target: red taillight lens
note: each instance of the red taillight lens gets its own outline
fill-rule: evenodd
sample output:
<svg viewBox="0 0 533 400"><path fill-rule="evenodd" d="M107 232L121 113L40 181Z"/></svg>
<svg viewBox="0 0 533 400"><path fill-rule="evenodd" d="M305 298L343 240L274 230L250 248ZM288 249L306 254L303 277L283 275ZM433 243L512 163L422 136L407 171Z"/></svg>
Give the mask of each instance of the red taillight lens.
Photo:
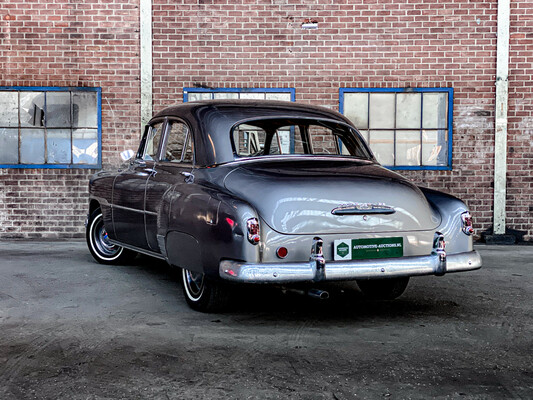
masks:
<svg viewBox="0 0 533 400"><path fill-rule="evenodd" d="M259 243L260 240L259 223L257 218L251 218L247 220L247 224L248 238L249 242L255 245Z"/></svg>
<svg viewBox="0 0 533 400"><path fill-rule="evenodd" d="M276 252L277 256L282 259L285 258L288 254L288 249L284 247L279 247Z"/></svg>
<svg viewBox="0 0 533 400"><path fill-rule="evenodd" d="M472 219L470 214L468 211L461 214L462 224L462 231L467 235L471 235L475 232L474 231L472 224Z"/></svg>

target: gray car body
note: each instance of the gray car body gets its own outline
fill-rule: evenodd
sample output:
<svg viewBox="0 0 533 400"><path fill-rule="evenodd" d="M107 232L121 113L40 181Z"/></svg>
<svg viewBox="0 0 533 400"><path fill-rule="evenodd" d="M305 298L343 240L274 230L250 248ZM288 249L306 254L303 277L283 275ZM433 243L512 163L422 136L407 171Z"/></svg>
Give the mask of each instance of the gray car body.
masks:
<svg viewBox="0 0 533 400"><path fill-rule="evenodd" d="M404 238L404 256L418 258L434 255L434 240L436 232L445 236L447 254L474 254L472 236L463 233L461 215L468 208L462 201L444 193L417 187L401 176L379 165L375 159L364 160L341 156L267 156L243 159L235 154L230 135L234 125L253 119L270 118L295 118L333 121L350 127L354 135L359 135L350 121L337 112L323 108L284 102L262 101L207 101L189 103L165 109L156 115L151 122L179 120L186 123L193 136L194 160L192 165L178 165L159 161L141 162L135 160L115 171L101 171L92 177L90 183L90 212L97 208L102 210L105 227L113 243L166 260L169 264L205 274L213 278L233 278L223 275L222 261L248 265L253 274L246 278L232 280L254 282L275 282L278 274L265 280L253 271L270 264L277 269L308 263L313 238L319 236L324 241L324 262L333 264L333 242L337 239L375 238L395 236ZM364 220L361 215L335 216L330 211L337 206L356 202L392 204L396 212L391 215L367 216ZM257 246L247 240L246 220L256 217L260 223L260 241ZM456 271L481 267L481 260L475 257ZM423 275L432 272L412 269L402 271L401 276ZM282 260L275 254L279 246L287 247L290 253ZM284 281L306 281L304 275L287 276ZM343 274L338 276L355 279L358 275ZM137 156L141 156L144 150L142 141Z"/></svg>

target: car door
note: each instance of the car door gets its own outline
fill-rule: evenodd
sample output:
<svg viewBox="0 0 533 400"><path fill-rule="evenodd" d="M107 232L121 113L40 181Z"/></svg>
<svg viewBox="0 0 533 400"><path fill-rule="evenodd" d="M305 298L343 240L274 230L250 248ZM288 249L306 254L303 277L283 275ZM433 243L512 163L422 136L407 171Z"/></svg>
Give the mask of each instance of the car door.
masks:
<svg viewBox="0 0 533 400"><path fill-rule="evenodd" d="M193 143L192 132L184 121L175 118L169 120L164 141L161 147L160 160L155 167L154 171L149 177L147 183L145 207L146 235L149 249L156 252L160 252L160 243L164 238L165 230L169 213L162 213L163 199L165 195L172 193L178 196L193 189L189 186L192 180L193 158Z"/></svg>
<svg viewBox="0 0 533 400"><path fill-rule="evenodd" d="M145 231L145 199L146 185L149 177L153 174L162 137L162 133L165 126L165 119L151 123L147 126L136 157L131 163L129 167L116 177L113 185L112 206L113 224L117 240L122 243L143 249L149 249Z"/></svg>

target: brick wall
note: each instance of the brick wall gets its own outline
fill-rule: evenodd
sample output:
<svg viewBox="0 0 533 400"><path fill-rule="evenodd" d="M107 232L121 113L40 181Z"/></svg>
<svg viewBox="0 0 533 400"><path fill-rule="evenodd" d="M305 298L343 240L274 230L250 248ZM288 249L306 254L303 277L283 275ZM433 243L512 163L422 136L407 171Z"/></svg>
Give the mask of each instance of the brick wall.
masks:
<svg viewBox="0 0 533 400"><path fill-rule="evenodd" d="M102 110L103 160L104 166L119 163L118 153L126 148L137 148L140 121L139 100L140 87L139 72L139 6L137 0L110 1L62 0L47 1L27 0L3 0L0 4L0 86L49 86L102 87ZM88 179L94 170L13 169L0 169L0 238L21 237L78 237L83 235L84 229L83 224L87 210L87 193Z"/></svg>
<svg viewBox="0 0 533 400"><path fill-rule="evenodd" d="M182 99L182 88L192 86L223 87L295 87L297 101L322 105L338 109L338 87L454 87L453 171L406 172L402 174L420 184L448 192L463 198L473 211L478 232L490 232L492 224L495 71L496 55L497 1L450 0L446 1L366 1L347 2L329 1L300 2L290 0L274 2L264 0L239 2L215 1L202 2L188 1L178 4L170 0L154 0L154 101L156 110ZM318 21L318 30L303 30L300 25L307 19ZM527 238L531 239L533 232L530 225Z"/></svg>
<svg viewBox="0 0 533 400"><path fill-rule="evenodd" d="M153 0L154 36L154 112L182 100L182 87L294 87L298 102L324 105L338 110L338 87L454 87L453 171L407 172L403 174L419 184L446 191L464 199L472 210L479 233L491 233L492 222L494 135L494 88L496 61L497 0L359 0L352 2L329 0L300 1L292 0L193 1ZM48 2L4 0L0 8L2 32L2 59L8 67L1 68L0 85L47 85L102 86L103 92L104 165L115 162L117 152L136 143L139 119L138 42L138 1L74 2ZM524 240L533 240L533 184L531 179L533 114L532 99L532 3L528 0L512 0L510 88L509 185L508 226L518 232ZM18 202L7 195L17 190L16 182L34 178L38 183L51 175L77 193L86 187L86 172L7 171L0 171L0 182L10 182L0 193L0 217L14 222L13 229L8 235L33 233L31 221L44 214L37 203L28 203L27 225L21 226L10 209ZM74 210L68 222L60 224L48 216L41 218L49 224L49 235L65 235L57 229L79 226L86 207L70 195L65 197ZM318 20L318 30L303 30L300 25L307 19ZM54 194L48 186L38 185L36 190Z"/></svg>

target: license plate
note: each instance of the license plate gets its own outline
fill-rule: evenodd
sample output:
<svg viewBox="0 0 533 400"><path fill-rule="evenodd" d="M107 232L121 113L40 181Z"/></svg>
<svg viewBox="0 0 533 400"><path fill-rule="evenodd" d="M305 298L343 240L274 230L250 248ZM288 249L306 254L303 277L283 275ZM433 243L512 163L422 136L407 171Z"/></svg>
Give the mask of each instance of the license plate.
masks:
<svg viewBox="0 0 533 400"><path fill-rule="evenodd" d="M334 240L334 261L347 260L357 260L383 258L388 258L403 257L403 237L391 237L389 238L372 238L368 239Z"/></svg>

